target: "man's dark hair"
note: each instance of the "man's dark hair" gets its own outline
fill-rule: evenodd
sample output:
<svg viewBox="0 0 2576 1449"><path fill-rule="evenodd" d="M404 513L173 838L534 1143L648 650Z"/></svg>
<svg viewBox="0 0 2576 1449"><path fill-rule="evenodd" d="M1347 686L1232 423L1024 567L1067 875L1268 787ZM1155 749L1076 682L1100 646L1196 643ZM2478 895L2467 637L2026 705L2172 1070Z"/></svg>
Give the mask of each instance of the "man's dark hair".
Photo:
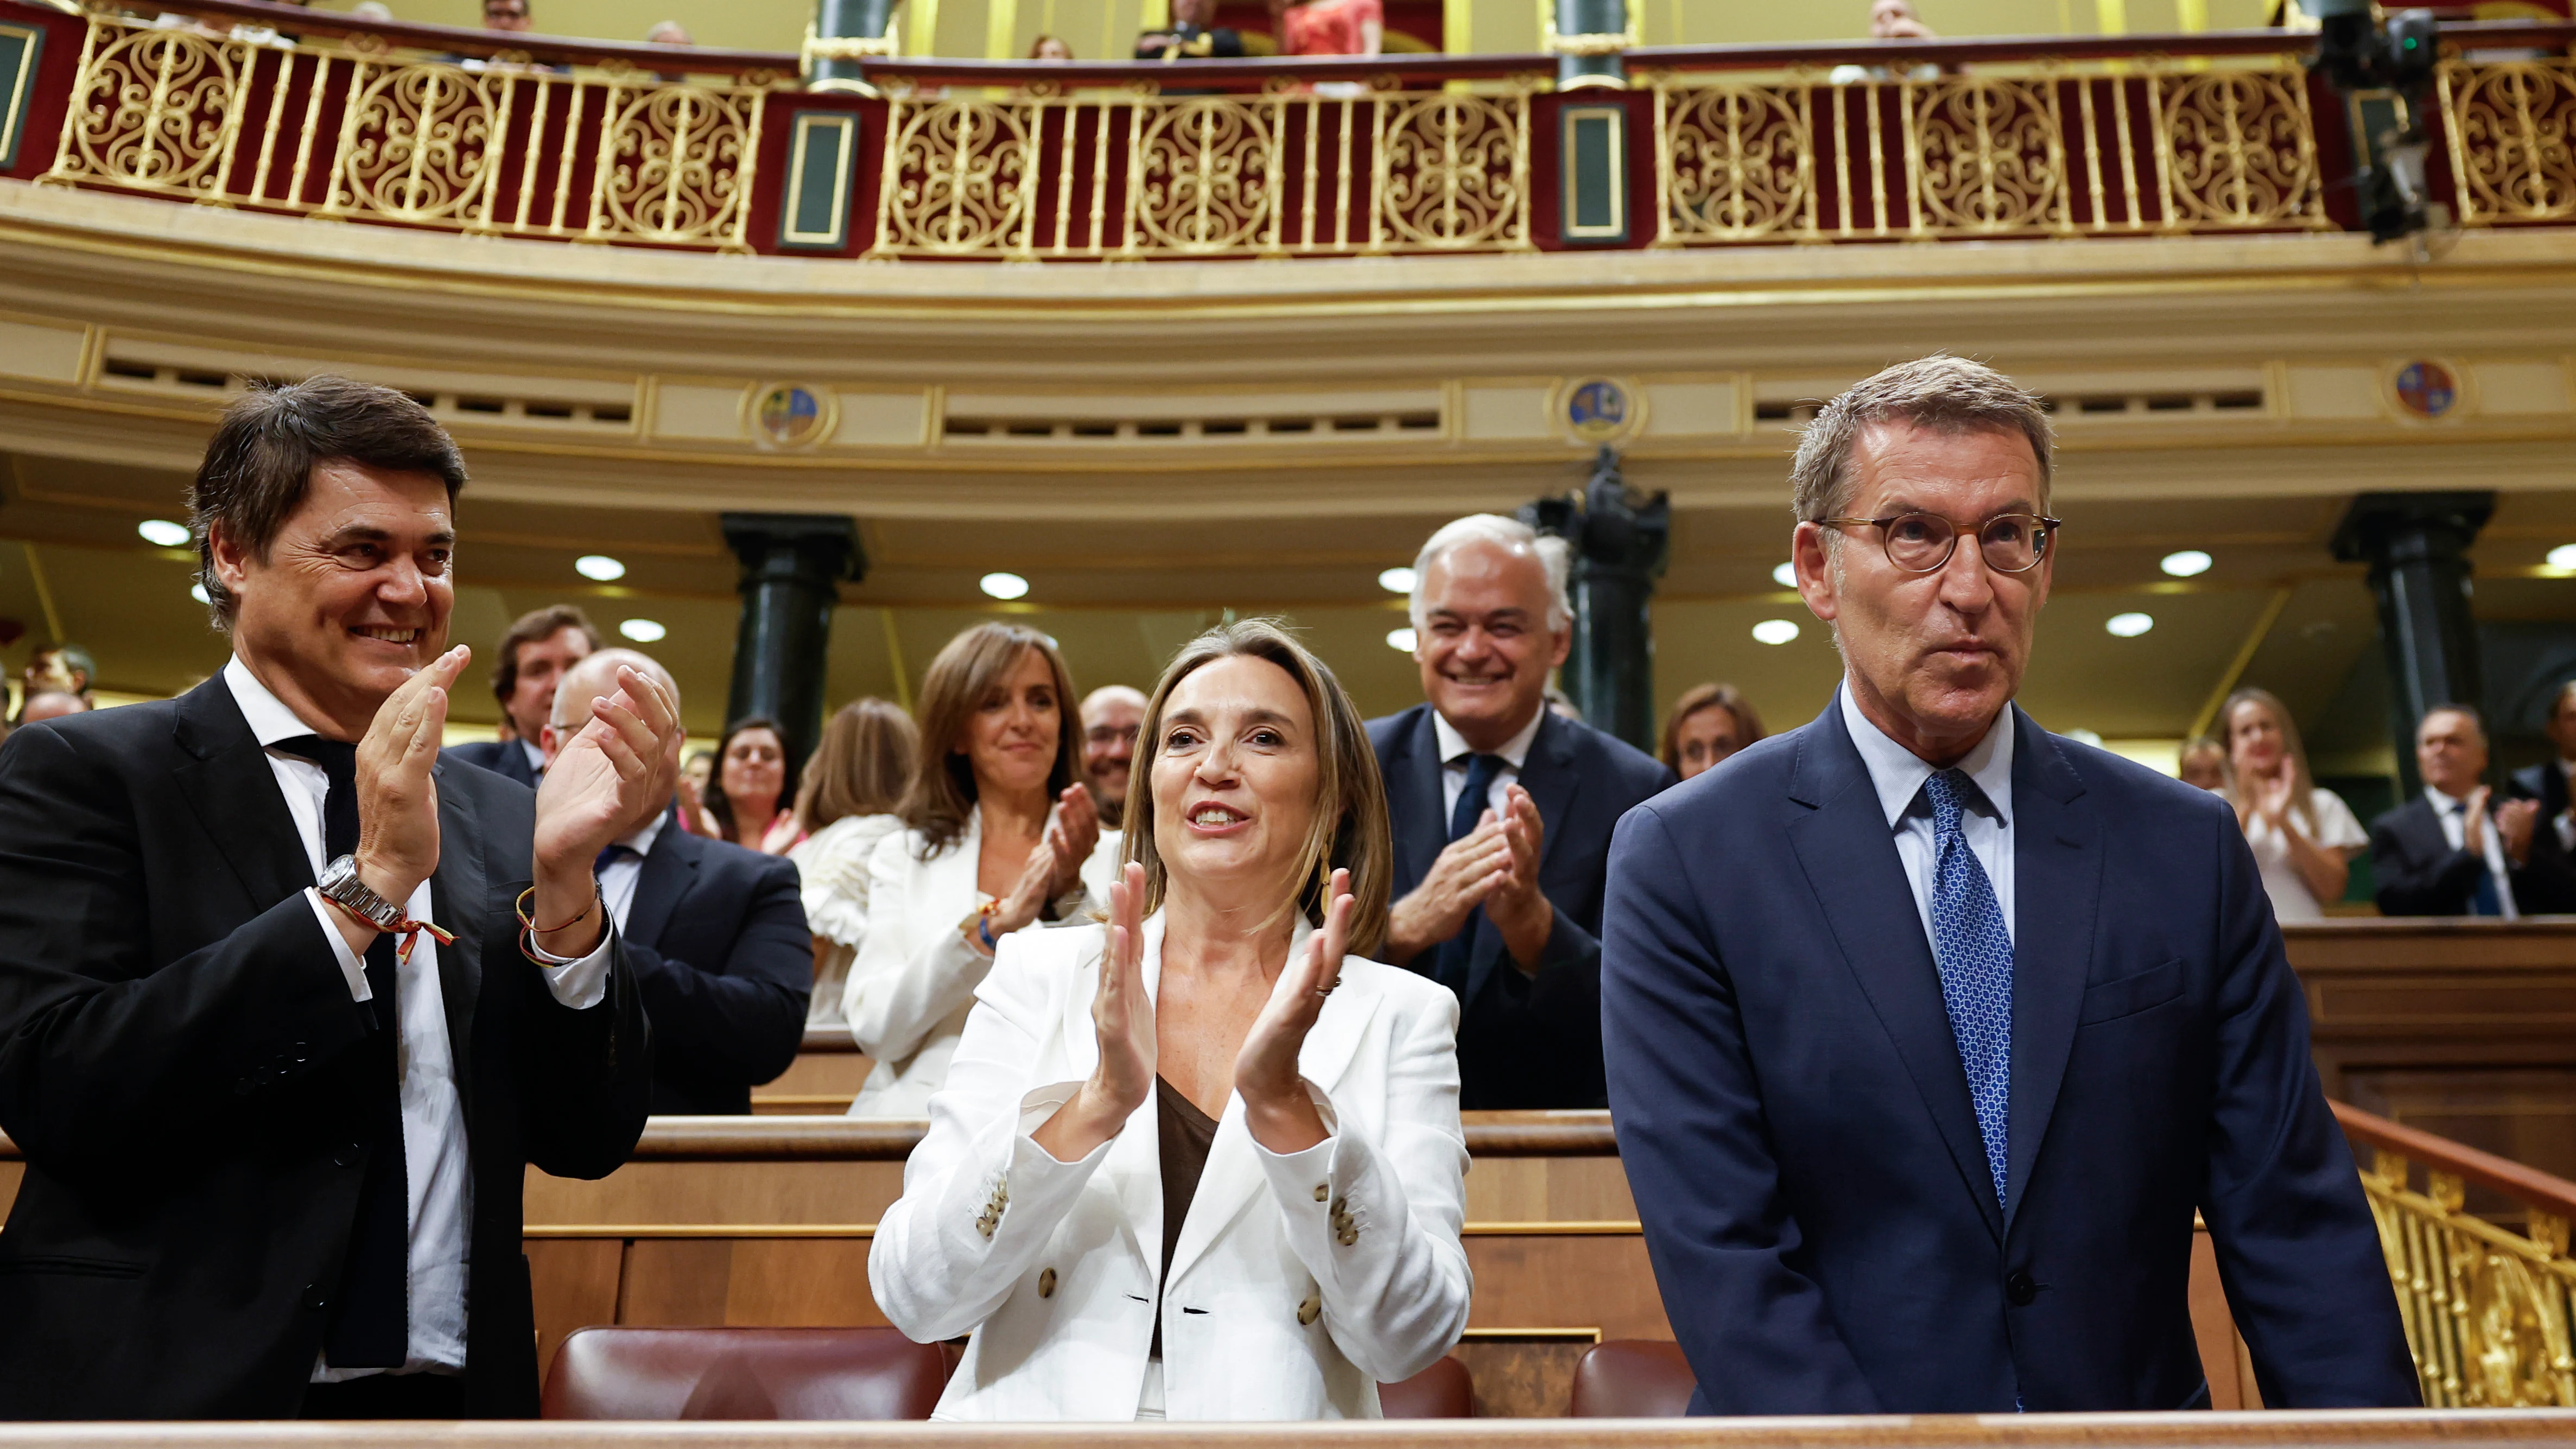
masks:
<svg viewBox="0 0 2576 1449"><path fill-rule="evenodd" d="M200 576L217 629L229 630L239 604L218 579L213 563L212 534L219 525L236 544L264 563L279 532L303 501L316 466L341 460L379 471L427 475L443 482L451 506L468 477L455 442L420 403L401 392L326 374L295 383L255 385L226 409L189 492L190 521L201 559Z"/></svg>
<svg viewBox="0 0 2576 1449"><path fill-rule="evenodd" d="M74 643L63 643L36 652L35 657L53 656L68 671L79 675L79 691L84 694L96 685L97 667L93 656L87 649Z"/></svg>
<svg viewBox="0 0 2576 1449"><path fill-rule="evenodd" d="M555 604L533 611L515 621L497 649L492 676L494 695L506 708L514 692L519 669L518 653L522 646L547 640L565 628L577 629L586 639L592 652L602 646L601 635L578 607L567 604Z"/></svg>

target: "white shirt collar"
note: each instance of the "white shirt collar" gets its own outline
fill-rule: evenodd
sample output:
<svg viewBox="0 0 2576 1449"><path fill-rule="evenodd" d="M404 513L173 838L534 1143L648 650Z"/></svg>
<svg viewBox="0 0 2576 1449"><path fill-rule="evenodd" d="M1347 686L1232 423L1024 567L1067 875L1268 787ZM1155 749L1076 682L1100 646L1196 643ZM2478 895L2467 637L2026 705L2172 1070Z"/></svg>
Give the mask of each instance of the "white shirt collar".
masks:
<svg viewBox="0 0 2576 1449"><path fill-rule="evenodd" d="M2426 796L2432 802L2437 813L2448 814L2460 812L2465 806L2465 798L2451 796L2428 784L2424 787Z"/></svg>
<svg viewBox="0 0 2576 1449"><path fill-rule="evenodd" d="M663 829L673 819L670 810L665 808L656 812L646 825L614 842L635 852L638 857L648 856Z"/></svg>
<svg viewBox="0 0 2576 1449"><path fill-rule="evenodd" d="M547 763L542 749L538 744L520 736L515 742L522 748L532 773L542 775Z"/></svg>
<svg viewBox="0 0 2576 1449"><path fill-rule="evenodd" d="M255 738L264 750L283 740L321 734L315 727L303 721L262 683L239 656L235 654L223 669L223 677Z"/></svg>
<svg viewBox="0 0 2576 1449"><path fill-rule="evenodd" d="M1543 700L1531 720L1495 753L1507 761L1516 772L1523 768L1528 753L1548 711ZM1433 719L1440 758L1444 764L1462 761L1476 753L1463 736L1434 708Z"/></svg>
<svg viewBox="0 0 2576 1449"><path fill-rule="evenodd" d="M1928 763L1886 735L1860 711L1847 685L1838 686L1837 696L1846 727L1864 762L1891 830L1906 815L1933 771ZM2011 780L2014 743L2013 712L2008 702L1982 740L1955 767L1969 775L2003 824L2009 825L2011 817Z"/></svg>

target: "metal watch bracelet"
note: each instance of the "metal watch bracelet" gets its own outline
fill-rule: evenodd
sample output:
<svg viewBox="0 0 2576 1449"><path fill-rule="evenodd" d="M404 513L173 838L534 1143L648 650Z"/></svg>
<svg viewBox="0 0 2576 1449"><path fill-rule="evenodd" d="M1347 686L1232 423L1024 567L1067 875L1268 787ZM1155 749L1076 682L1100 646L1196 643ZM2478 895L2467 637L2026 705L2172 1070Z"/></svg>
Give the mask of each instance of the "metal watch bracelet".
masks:
<svg viewBox="0 0 2576 1449"><path fill-rule="evenodd" d="M321 896L384 931L393 931L404 919L401 907L386 901L359 878L353 855L342 855L328 864L317 885Z"/></svg>

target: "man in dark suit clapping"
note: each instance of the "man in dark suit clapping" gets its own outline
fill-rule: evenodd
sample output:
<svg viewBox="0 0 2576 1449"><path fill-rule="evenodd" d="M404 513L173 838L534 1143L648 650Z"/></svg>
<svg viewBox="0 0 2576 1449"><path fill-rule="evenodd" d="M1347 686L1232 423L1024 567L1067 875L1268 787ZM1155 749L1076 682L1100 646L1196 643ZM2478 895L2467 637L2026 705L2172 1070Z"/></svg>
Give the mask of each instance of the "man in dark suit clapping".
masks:
<svg viewBox="0 0 2576 1449"><path fill-rule="evenodd" d="M226 411L190 494L204 585L234 655L219 675L183 697L32 725L0 757L0 1124L23 1151L27 1169L0 1242L0 1415L27 1419L534 1416L538 1389L529 1278L521 1246L521 1184L530 1163L561 1176L602 1177L626 1160L644 1125L652 1049L634 970L598 902L591 863L639 808L670 797L680 734L669 700L630 670L560 755L541 792L438 758L448 696L470 656L446 646L462 457L428 412L403 394L331 377L251 391Z"/></svg>
<svg viewBox="0 0 2576 1449"><path fill-rule="evenodd" d="M2419 1392L2373 1217L2310 1060L2306 1013L2250 849L2221 799L2044 730L2012 705L2051 580L2050 430L2040 399L1977 363L1935 356L1868 378L1818 413L1793 466L1796 584L1834 633L1845 677L1814 722L1757 744L1628 814L1611 853L1602 985L1613 1119L1665 1305L1698 1381L1697 1413L1955 1413L2177 1409L2209 1402L2188 1302L2194 1210L2202 1214L2267 1407L2413 1406Z"/></svg>
<svg viewBox="0 0 2576 1449"><path fill-rule="evenodd" d="M2561 684L2553 699L2545 730L2554 748L2554 758L2514 772L2506 785L2509 797L2538 803L2531 850L2531 880L2523 909L2532 914L2576 914L2576 809L2571 809L2571 779L2576 779L2576 679Z"/></svg>
<svg viewBox="0 0 2576 1449"><path fill-rule="evenodd" d="M2543 804L2536 798L2497 800L2484 780L2491 755L2481 716L2471 705L2445 704L2427 711L2417 727L2416 754L2425 794L2374 819L2370 835L2376 902L2383 915L2518 917L2540 911L2565 891L2565 857L2556 828L2542 819Z"/></svg>
<svg viewBox="0 0 2576 1449"><path fill-rule="evenodd" d="M1416 562L1412 614L1425 704L1368 725L1388 793L1396 866L1387 958L1450 985L1464 1003L1458 1046L1465 1109L1598 1107L1604 1102L1600 1035L1598 933L1609 834L1623 811L1674 782L1670 769L1617 739L1549 711L1544 700L1549 673L1565 659L1572 638L1565 546L1509 518L1479 514L1445 525L1426 543Z"/></svg>
<svg viewBox="0 0 2576 1449"><path fill-rule="evenodd" d="M453 745L446 750L447 757L492 770L534 789L547 759L539 736L549 718L556 689L568 669L600 647L601 641L594 627L576 606L558 604L530 612L515 621L496 651L491 685L505 716L501 739Z"/></svg>
<svg viewBox="0 0 2576 1449"><path fill-rule="evenodd" d="M653 1114L749 1114L751 1087L774 1080L792 1064L801 1045L811 985L813 950L794 863L680 829L668 801L648 802L597 860L601 890L637 978L654 1033ZM564 675L542 736L549 763L575 739L597 700L614 693L621 670L632 669L652 678L678 706L679 688L659 662L622 646L589 655Z"/></svg>

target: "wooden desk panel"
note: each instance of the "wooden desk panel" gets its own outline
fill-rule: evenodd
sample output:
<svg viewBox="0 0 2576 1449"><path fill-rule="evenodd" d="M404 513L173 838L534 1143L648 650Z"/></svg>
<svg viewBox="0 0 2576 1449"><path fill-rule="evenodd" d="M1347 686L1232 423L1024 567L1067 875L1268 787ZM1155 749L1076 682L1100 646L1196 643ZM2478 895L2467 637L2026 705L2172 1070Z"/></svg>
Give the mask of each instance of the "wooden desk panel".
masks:
<svg viewBox="0 0 2576 1449"><path fill-rule="evenodd" d="M845 1027L808 1027L799 1055L784 1074L773 1082L753 1089L752 1108L755 1115L835 1115L845 1113L873 1066L873 1059L858 1051Z"/></svg>

